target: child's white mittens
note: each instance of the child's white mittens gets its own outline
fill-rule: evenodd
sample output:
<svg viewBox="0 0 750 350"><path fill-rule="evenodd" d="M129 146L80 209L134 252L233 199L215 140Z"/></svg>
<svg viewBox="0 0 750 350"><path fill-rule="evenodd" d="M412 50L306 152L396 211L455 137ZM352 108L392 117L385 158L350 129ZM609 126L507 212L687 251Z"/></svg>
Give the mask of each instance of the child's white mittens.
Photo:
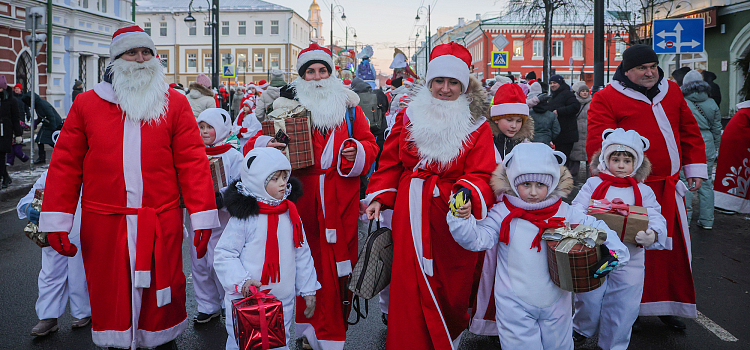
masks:
<svg viewBox="0 0 750 350"><path fill-rule="evenodd" d="M656 238L656 232L650 229L645 230L647 231L640 231L636 234L635 239L635 241L645 247L647 247L651 245L655 242Z"/></svg>

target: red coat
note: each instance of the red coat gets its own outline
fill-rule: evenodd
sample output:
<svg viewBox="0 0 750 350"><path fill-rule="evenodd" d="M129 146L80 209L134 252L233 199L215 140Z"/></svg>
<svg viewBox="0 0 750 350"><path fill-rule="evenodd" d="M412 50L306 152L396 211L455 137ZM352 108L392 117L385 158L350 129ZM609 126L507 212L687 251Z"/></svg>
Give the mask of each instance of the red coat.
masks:
<svg viewBox="0 0 750 350"><path fill-rule="evenodd" d="M91 303L93 340L98 346L132 347L152 347L175 339L187 326L185 303L185 277L182 271L183 211L179 209L180 187L194 229L209 229L219 226L211 178L205 151L197 124L185 96L170 88L168 111L159 122L137 124L125 119L115 100L111 84L102 82L92 90L80 94L71 109L51 159L40 223L46 232L69 232L82 187L81 248Z"/></svg>
<svg viewBox="0 0 750 350"><path fill-rule="evenodd" d="M297 203L302 221L314 261L318 279L322 287L316 294L316 310L327 310L322 312L317 312L309 319L303 315L304 308L297 308L296 322L296 333L306 335L311 344L320 340L325 341L319 344L324 349L341 349L346 338L346 326L343 319L342 298L340 291L340 278L350 274L358 256L358 225L360 190L360 175L366 175L375 160L379 150L366 118L360 107L356 107L356 115L352 128L351 139L344 119L336 129L325 136L315 128L312 133L312 142L315 165L307 168L295 170L291 174L301 180L304 194ZM255 147L264 147L271 138L260 131L245 144L243 151L244 155ZM346 140L353 141L357 148L357 155L354 163L346 161L340 154ZM297 301L299 305L305 305L301 297Z"/></svg>
<svg viewBox="0 0 750 350"><path fill-rule="evenodd" d="M463 152L443 170L433 163L413 172L420 162L414 143L407 140L404 112L399 112L380 158L379 169L371 177L368 188L368 199L378 200L387 209L393 209L393 225L394 255L389 304L389 321L387 339L387 349L453 349L452 342L468 327L471 289L477 264L480 254L463 249L453 240L447 225L448 200L458 186L472 190L472 210L475 217L480 220L486 216L488 206L494 203L492 192L489 186L490 173L496 168L494 145L489 124L482 118L466 138ZM422 188L433 181L439 195L432 189L424 193ZM423 215L428 209L430 215L423 220Z"/></svg>
<svg viewBox="0 0 750 350"><path fill-rule="evenodd" d="M716 170L716 180L714 184L715 206L721 208L742 213L750 213L750 167L750 139L747 135L750 131L750 101L745 101L737 105L738 110L729 122L723 132Z"/></svg>
<svg viewBox="0 0 750 350"><path fill-rule="evenodd" d="M602 134L606 128L619 128L636 131L650 141L650 148L644 153L652 163L652 171L646 182L654 191L662 208L662 214L667 221L667 250L647 250L644 289L640 315L673 315L696 318L695 295L691 269L691 244L683 196L687 188L679 179L680 168L684 169L687 177L707 178L705 147L698 125L677 84L663 78L659 85L660 92L651 102L642 94L626 87L618 81L614 81L604 89L594 94L588 114L587 139L586 149L589 158L601 148Z"/></svg>

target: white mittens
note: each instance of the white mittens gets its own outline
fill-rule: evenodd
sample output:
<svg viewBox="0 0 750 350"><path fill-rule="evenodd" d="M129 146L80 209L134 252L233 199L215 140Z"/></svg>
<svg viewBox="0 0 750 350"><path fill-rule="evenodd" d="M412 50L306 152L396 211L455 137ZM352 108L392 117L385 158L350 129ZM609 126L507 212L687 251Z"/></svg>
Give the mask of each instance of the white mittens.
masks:
<svg viewBox="0 0 750 350"><path fill-rule="evenodd" d="M16 144L22 144L23 142L23 137L21 136L17 136L15 139Z"/></svg>
<svg viewBox="0 0 750 350"><path fill-rule="evenodd" d="M644 245L642 246L647 247L651 245L655 242L656 238L656 234L653 230L649 229L645 230L647 231L640 231L637 233L635 237L635 241L639 244Z"/></svg>

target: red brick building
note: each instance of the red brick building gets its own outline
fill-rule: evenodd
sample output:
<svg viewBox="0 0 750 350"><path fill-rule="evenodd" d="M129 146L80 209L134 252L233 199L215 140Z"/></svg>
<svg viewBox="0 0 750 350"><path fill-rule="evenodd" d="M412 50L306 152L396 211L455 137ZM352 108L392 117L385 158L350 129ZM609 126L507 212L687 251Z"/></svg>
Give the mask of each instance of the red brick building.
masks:
<svg viewBox="0 0 750 350"><path fill-rule="evenodd" d="M24 30L25 22L25 8L6 2L0 1L0 17L2 17L2 21L0 21L0 74L5 76L9 86L21 83L25 91L28 90L29 79L31 79L32 65L32 54L30 49L24 40L25 36L31 33ZM36 81L38 85L40 95L45 97L47 90L47 67L46 42L42 47L40 53L36 58L37 74Z"/></svg>

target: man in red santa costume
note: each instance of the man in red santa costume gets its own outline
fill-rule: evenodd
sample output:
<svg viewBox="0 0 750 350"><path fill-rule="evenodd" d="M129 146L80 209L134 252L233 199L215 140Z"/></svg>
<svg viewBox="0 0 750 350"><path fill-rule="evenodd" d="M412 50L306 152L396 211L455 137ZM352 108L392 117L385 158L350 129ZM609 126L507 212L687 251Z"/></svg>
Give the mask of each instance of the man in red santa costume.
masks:
<svg viewBox="0 0 750 350"><path fill-rule="evenodd" d="M185 96L167 87L153 41L139 26L131 26L115 31L110 48L111 64L105 73L105 79L91 90L79 95L69 113L50 164L44 201L40 218L40 229L48 233L50 245L61 254L72 257L78 249L67 240L80 192L83 188L80 243L91 303L93 340L98 346L135 349L139 347L175 348L174 340L187 326L185 303L185 277L182 271L182 211L179 207L180 189L194 230L198 258L205 255L212 228L219 226L208 161L197 124Z"/></svg>
<svg viewBox="0 0 750 350"><path fill-rule="evenodd" d="M679 179L680 168L684 170L691 191L696 191L707 177L705 146L696 120L686 103L678 85L665 79L663 72L658 66L658 57L651 47L643 45L634 45L623 52L623 59L614 76L614 81L601 91L593 95L588 118L586 150L589 158L601 148L603 131L608 128L634 130L650 141L651 146L644 154L652 161L652 172L644 182L653 189L661 208L661 213L667 221L667 231L666 250L646 250L645 255L645 276L640 315L657 316L667 325L677 329L685 329L686 325L674 316L693 318L697 316L695 293L691 269L691 241L688 228L684 195L688 189Z"/></svg>
<svg viewBox="0 0 750 350"><path fill-rule="evenodd" d="M365 201L371 200L367 212L369 220L378 217L381 209L393 209L392 225L394 245L393 269L391 278L388 322L387 349L456 349L460 341L460 336L469 324L470 296L479 254L465 250L452 239L445 219L451 194L463 188L470 190L473 214L478 220L486 217L488 206L495 202L488 182L496 164L492 131L483 114L488 110L486 94L479 81L470 76L469 68L472 58L467 49L456 43L438 45L432 52L425 80L427 86L415 86L408 108L399 112L380 158L378 170L371 177Z"/></svg>
<svg viewBox="0 0 750 350"><path fill-rule="evenodd" d="M297 307L296 326L296 335L305 337L313 349L343 349L347 327L345 320L349 310L341 304L350 300L350 294L344 284L356 262L358 251L359 181L375 160L379 150L366 117L358 105L359 99L354 92L345 88L341 80L332 74L334 67L329 50L314 43L299 53L297 62L298 78L291 83L295 89L297 100L311 112L312 140L315 166L294 170L292 174L302 182L304 193L297 203L300 213L322 288L317 293L317 307L325 312L317 312L309 319L303 315L304 308ZM243 150L245 154L255 147L284 147L269 136L259 134L245 144ZM301 296L297 301L299 305L305 305Z"/></svg>

